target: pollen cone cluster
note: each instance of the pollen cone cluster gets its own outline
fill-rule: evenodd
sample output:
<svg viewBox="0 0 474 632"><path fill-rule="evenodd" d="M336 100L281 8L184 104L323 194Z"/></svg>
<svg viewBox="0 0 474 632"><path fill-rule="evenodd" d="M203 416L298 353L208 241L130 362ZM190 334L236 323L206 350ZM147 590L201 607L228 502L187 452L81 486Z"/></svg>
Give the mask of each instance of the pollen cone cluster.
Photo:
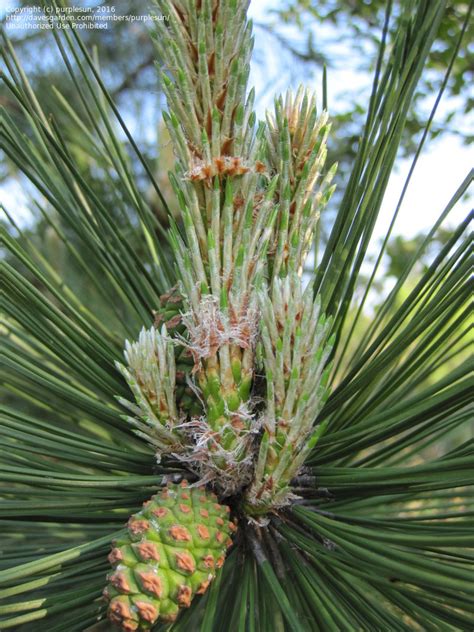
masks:
<svg viewBox="0 0 474 632"><path fill-rule="evenodd" d="M129 519L127 533L115 542L109 557L113 570L108 577L109 583L103 594L109 602L108 611L110 620L125 632L150 630L157 621L170 622L175 620L180 609L190 606L194 595L204 593L225 559L226 550L232 542L230 537L237 527L229 519L229 508L218 503L215 495L198 488L191 488L184 482L180 485L169 485L145 504L142 510Z"/></svg>
<svg viewBox="0 0 474 632"><path fill-rule="evenodd" d="M181 213L171 221L169 236L176 270L176 285L163 296L154 314L154 327L142 330L137 341L125 343L125 363L116 365L131 389L132 401L119 399L135 432L153 447L158 461L192 472L199 485L214 489L221 499L233 498L233 506L262 525L266 514L279 511L295 499L291 484L326 428L316 419L329 394L329 362L332 346L331 327L310 287L304 291L302 276L306 257L312 246L319 213L332 196L335 166L326 169L326 140L330 129L327 113L318 114L315 97L302 88L275 101L274 113L259 123L253 110L254 91L246 91L253 40L251 23L246 17L249 0L156 0L157 12L169 19L155 21L159 71L169 110L164 115L176 158L170 179ZM106 591L110 618L125 630L148 630L158 619L170 621L205 588L222 562L233 524L228 521L228 510L206 492L170 487L130 520L127 537L117 543L110 557L115 568Z"/></svg>

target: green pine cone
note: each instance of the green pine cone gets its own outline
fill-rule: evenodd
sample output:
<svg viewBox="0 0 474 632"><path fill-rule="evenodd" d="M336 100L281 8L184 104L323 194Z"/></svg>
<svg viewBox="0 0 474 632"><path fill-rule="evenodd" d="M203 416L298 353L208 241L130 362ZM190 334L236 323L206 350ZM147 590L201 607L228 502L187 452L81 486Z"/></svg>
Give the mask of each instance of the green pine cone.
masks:
<svg viewBox="0 0 474 632"><path fill-rule="evenodd" d="M157 621L170 622L175 620L181 608L189 607L195 595L204 593L224 562L226 550L232 543L230 536L237 526L229 520L229 507L218 504L216 496L202 489L190 488L184 480L180 485L169 485L145 503L142 511L132 516L128 523L128 534L114 542L109 558L114 570L108 577L109 583L104 592L104 597L109 601L108 610L109 619L125 632L150 630Z"/></svg>

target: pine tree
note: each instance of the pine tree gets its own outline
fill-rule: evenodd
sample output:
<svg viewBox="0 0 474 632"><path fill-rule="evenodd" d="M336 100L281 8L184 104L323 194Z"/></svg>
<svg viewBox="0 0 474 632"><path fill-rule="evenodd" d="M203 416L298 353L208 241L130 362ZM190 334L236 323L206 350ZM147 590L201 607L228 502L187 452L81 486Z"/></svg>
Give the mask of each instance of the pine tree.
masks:
<svg viewBox="0 0 474 632"><path fill-rule="evenodd" d="M140 192L139 176L146 175L166 208L164 197L108 94L96 64L74 30L52 31L88 116L86 123L58 96L70 125L83 131L82 143L102 172L102 188L86 178L68 130L41 109L8 38L4 35L5 84L31 128L26 136L7 112L2 132L5 151L39 191L34 202L77 267L95 290L98 301L85 302L7 213L12 228L3 232L9 259L3 264L7 401L1 412L3 500L0 506L5 545L0 574L0 629L74 630L119 628L125 630L472 630L472 566L467 548L472 546L472 442L468 441L469 362L464 360L469 312L469 258L468 219L461 224L403 302L395 303L420 253L416 254L359 341L353 338L373 276L354 310L355 290L416 86L442 18L445 2L403 2L401 25L394 41L386 42L391 16L389 2L367 117L355 164L327 242L311 279L307 282L308 253L319 246L318 224L332 193L336 166L326 164L327 146L331 141L330 118L305 87L277 98L265 122L258 122L247 86L253 39L247 0L157 0L155 33L158 72L169 104L164 118L177 160L169 176L181 213L164 229ZM470 184L467 176L420 249L426 249L442 221ZM458 369L432 383L431 374L458 357Z"/></svg>

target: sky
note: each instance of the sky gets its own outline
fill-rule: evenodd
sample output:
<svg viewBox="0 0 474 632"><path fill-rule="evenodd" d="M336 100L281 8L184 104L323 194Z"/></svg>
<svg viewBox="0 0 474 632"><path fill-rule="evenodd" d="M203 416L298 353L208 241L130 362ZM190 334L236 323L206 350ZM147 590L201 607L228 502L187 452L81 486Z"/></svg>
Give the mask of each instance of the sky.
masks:
<svg viewBox="0 0 474 632"><path fill-rule="evenodd" d="M447 133L440 138L426 143L410 182L392 234L412 237L421 232L428 232L472 167L474 160L474 150L462 144L458 137ZM328 113L344 110L344 104L352 91L358 92L369 89L369 83L372 78L358 71L355 63L351 61L351 51L343 49L339 43L334 55L338 60L328 71ZM265 85L265 96L257 104L260 116L265 109L271 107L274 95L282 92L287 88L288 74L279 73L281 62L281 49L274 45L266 45L264 54L257 48L256 55L265 56L268 65L263 72L256 64L252 70L250 81L257 87ZM389 181L374 234L374 244L384 236L396 208L413 158L399 159ZM473 187L470 196L460 200L447 219L446 226L455 226L471 211ZM259 0L250 4L250 14L257 24L264 20L266 12L275 5L275 0ZM303 83L316 86L317 94L322 80L322 68L307 73ZM324 27L325 32L314 31L315 41L333 35L328 27ZM294 44L298 45L298 33L290 29L286 33ZM444 96L439 108L440 113L448 106L447 100ZM474 114L466 124L474 133ZM433 103L427 103L426 108L428 113ZM301 81L299 76L293 87ZM432 102L437 97L433 93Z"/></svg>
<svg viewBox="0 0 474 632"><path fill-rule="evenodd" d="M420 158L399 214L393 233L410 237L429 230L467 173L473 161L473 150L463 145L455 135L445 135L435 141L427 144ZM291 69L281 72L282 57L280 48L255 26L257 43L250 81L256 88L258 96L256 106L259 117L263 117L266 108L271 107L274 95L285 90L292 76ZM349 61L349 52L339 47L337 51L337 61L335 67L330 68L328 73L329 111L338 111L351 91L367 90L370 77L359 72ZM411 163L411 159L399 159L389 182L374 235L374 244L384 235L395 209ZM28 220L27 200L16 182L10 182L2 187L2 200L21 224ZM266 11L275 5L274 0L259 0L251 3L250 14L256 23L263 21ZM472 199L464 199L459 202L447 221L449 225L456 225L470 210ZM318 89L321 84L322 69L315 68L304 77L305 83ZM298 37L297 32L289 30L288 35L294 39ZM315 37L327 37L326 33L315 33Z"/></svg>

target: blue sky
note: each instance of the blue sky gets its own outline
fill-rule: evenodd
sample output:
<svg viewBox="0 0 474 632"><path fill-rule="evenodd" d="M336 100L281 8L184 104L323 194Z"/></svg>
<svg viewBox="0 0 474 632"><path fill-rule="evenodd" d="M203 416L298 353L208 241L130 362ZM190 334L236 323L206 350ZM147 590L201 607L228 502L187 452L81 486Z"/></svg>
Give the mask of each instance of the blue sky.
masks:
<svg viewBox="0 0 474 632"><path fill-rule="evenodd" d="M456 135L447 134L433 142L427 142L419 159L398 217L393 233L410 237L430 229L468 173L473 163L474 152L463 144ZM328 70L329 113L344 110L344 104L350 96L351 91L358 92L368 90L371 77L357 70L357 59L339 44L334 52L337 62ZM258 51L258 43L256 54L265 57L266 67L264 71L255 64L250 78L258 90L258 86L265 86L265 95L258 103L260 116L266 107L271 107L273 96L285 90L289 75L280 73L281 49L266 44L266 52ZM411 165L412 159L399 159L389 182L378 222L374 232L374 242L384 236L392 217ZM250 14L257 23L263 20L267 11L275 6L275 0L259 0L251 3ZM471 209L471 200L466 197L451 212L446 225L457 225ZM304 79L304 84L316 86L316 93L321 85L322 69L311 69ZM314 31L316 41L320 41L327 37L332 38L331 27L325 27L320 31ZM285 32L294 43L298 43L298 32L290 29ZM474 115L469 120L465 119L465 128L474 129ZM425 105L428 113L436 97L434 93ZM440 114L448 104L445 96L439 107ZM301 80L299 76L294 86Z"/></svg>

